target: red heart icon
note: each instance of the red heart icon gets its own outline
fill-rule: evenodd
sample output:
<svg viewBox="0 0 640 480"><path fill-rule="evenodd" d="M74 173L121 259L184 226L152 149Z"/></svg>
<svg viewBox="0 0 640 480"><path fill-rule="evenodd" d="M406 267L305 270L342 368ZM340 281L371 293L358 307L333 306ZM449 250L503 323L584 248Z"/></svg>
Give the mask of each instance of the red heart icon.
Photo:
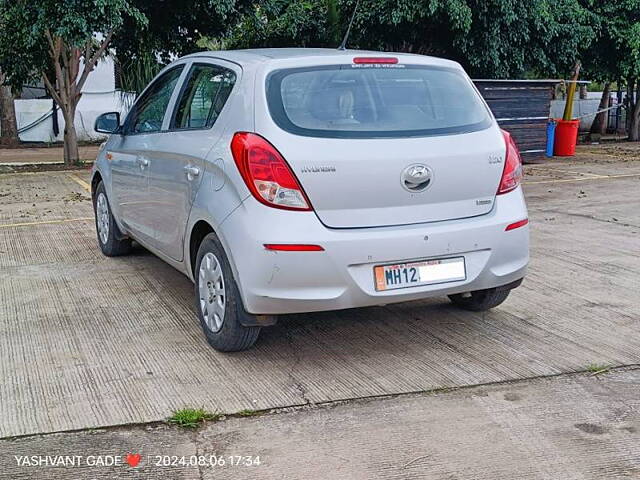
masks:
<svg viewBox="0 0 640 480"><path fill-rule="evenodd" d="M141 455L139 454L127 454L125 459L128 464L132 467L136 467L139 463L141 459Z"/></svg>

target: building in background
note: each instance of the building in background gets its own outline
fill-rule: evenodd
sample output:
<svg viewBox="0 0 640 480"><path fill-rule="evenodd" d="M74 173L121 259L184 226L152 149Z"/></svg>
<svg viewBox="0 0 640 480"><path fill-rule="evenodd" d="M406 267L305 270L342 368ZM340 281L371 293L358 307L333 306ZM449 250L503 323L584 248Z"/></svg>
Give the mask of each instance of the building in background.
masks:
<svg viewBox="0 0 640 480"><path fill-rule="evenodd" d="M115 70L114 60L110 56L100 61L94 70L89 75L82 91L82 95L77 108L75 123L79 141L99 141L107 136L97 133L93 129L96 117L104 112L117 111L124 114L131 103L131 99L129 95L116 89ZM16 117L20 140L27 142L40 142L51 143L63 140L64 120L60 110L56 108L57 126L53 115L54 103L42 85L33 85L24 87L19 98L15 100Z"/></svg>

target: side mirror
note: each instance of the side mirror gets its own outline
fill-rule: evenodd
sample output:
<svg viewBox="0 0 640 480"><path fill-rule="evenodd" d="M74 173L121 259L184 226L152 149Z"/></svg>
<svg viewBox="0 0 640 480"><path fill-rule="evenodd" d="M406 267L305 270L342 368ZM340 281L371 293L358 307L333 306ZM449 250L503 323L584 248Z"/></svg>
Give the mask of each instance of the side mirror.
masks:
<svg viewBox="0 0 640 480"><path fill-rule="evenodd" d="M104 113L97 117L94 126L94 130L99 133L103 133L110 134L114 133L119 130L120 126L120 114L117 112L110 112L108 113Z"/></svg>

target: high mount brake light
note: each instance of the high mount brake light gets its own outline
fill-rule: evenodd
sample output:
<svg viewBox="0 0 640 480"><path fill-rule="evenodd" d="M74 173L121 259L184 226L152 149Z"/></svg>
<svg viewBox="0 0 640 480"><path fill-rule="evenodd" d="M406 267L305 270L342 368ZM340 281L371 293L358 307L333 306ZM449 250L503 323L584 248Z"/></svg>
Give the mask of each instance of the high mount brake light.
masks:
<svg viewBox="0 0 640 480"><path fill-rule="evenodd" d="M311 204L291 169L277 149L265 139L257 134L245 132L239 132L234 135L231 145L232 154L237 167L250 192L260 202L271 207L290 210L311 211Z"/></svg>
<svg viewBox="0 0 640 480"><path fill-rule="evenodd" d="M398 64L398 59L394 57L356 57L352 60L354 64Z"/></svg>
<svg viewBox="0 0 640 480"><path fill-rule="evenodd" d="M504 168L497 194L505 194L517 188L522 180L523 176L522 162L518 148L510 134L506 131L502 130L502 132L506 146L506 152Z"/></svg>

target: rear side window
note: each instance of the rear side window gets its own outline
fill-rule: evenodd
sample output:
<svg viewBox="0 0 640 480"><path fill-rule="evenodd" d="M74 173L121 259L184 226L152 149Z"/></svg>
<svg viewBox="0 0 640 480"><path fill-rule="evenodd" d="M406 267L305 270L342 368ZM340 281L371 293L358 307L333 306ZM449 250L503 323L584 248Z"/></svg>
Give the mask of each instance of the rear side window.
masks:
<svg viewBox="0 0 640 480"><path fill-rule="evenodd" d="M183 91L179 100L172 129L195 129L212 127L226 102L236 81L236 76L233 71L217 66L205 64L195 64L191 69Z"/></svg>
<svg viewBox="0 0 640 480"><path fill-rule="evenodd" d="M378 66L345 65L337 66L279 70L273 73L267 79L268 104L273 119L281 128L292 133L309 136L343 138L362 138L424 136L475 131L489 127L492 122L488 110L466 76L455 69L436 67L397 65L392 66Z"/></svg>

